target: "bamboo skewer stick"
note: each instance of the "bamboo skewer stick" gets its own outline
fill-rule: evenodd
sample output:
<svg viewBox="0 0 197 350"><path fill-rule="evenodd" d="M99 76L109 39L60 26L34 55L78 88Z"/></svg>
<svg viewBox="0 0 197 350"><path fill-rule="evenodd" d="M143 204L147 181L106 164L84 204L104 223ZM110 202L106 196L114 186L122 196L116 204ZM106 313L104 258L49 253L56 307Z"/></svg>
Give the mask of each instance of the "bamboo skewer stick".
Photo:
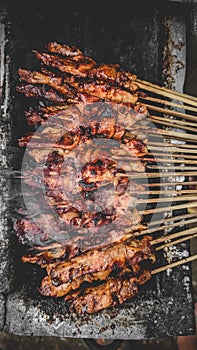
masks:
<svg viewBox="0 0 197 350"><path fill-rule="evenodd" d="M170 172L164 173L145 173L125 174L121 174L122 178L124 176L128 177L127 176L134 179L135 178L139 179L140 178L158 178L169 177L186 176L197 176L197 171L192 171L194 172L189 171L191 172L176 172L168 173Z"/></svg>
<svg viewBox="0 0 197 350"><path fill-rule="evenodd" d="M177 261L161 267L157 268L156 269L151 271L152 276L153 275L164 271L168 269L171 269L178 266L191 262L197 259L197 254L191 256Z"/></svg>
<svg viewBox="0 0 197 350"><path fill-rule="evenodd" d="M182 132L170 131L168 130L155 128L155 129L151 127L145 127L144 125L143 130L145 134L146 132L148 136L154 135L155 136L162 137L163 135L168 137L170 138L182 140L184 141L197 142L197 135L193 134L181 133ZM129 139L130 137L133 138L133 135L131 135L129 130L128 130L125 135L124 138ZM160 147L163 147L162 141L160 144ZM136 128L136 132L138 131Z"/></svg>
<svg viewBox="0 0 197 350"><path fill-rule="evenodd" d="M187 201L192 201L196 200L197 202L197 196L191 196L193 195L187 196L188 195L183 195L181 196L177 196L171 197L173 196L168 197L156 198L138 199L138 205L141 204L146 204L164 202L170 202Z"/></svg>
<svg viewBox="0 0 197 350"><path fill-rule="evenodd" d="M181 209L186 209L190 208L197 207L197 202L192 202L190 203L180 204L172 206L162 207L160 208L150 209L139 211L139 214L143 215L147 215L155 213L160 213L170 211Z"/></svg>
<svg viewBox="0 0 197 350"><path fill-rule="evenodd" d="M160 142L150 141L149 140L149 145L155 146L170 147L168 148L172 147L175 148L173 147L180 148L188 148L197 149L197 145L185 144L186 143L179 144L181 143L176 144L178 143L162 142L162 145Z"/></svg>
<svg viewBox="0 0 197 350"><path fill-rule="evenodd" d="M164 244L158 247L157 246L155 250L158 251L164 249L168 247L173 246L178 244L192 239L197 237L197 234L192 234L194 235L187 236L177 240Z"/></svg>
<svg viewBox="0 0 197 350"><path fill-rule="evenodd" d="M173 157L193 159L197 159L197 151L196 149L180 150L176 148L173 148L169 150L169 153L160 152L162 151L162 148L155 147L153 146L149 146L148 144L148 149L152 150L154 152L148 152L147 155L149 155L153 156L153 153L155 158L158 156L167 157ZM181 152L180 154L178 153L172 153L175 152ZM166 151L164 147L163 151ZM186 154L183 154L184 153Z"/></svg>
<svg viewBox="0 0 197 350"><path fill-rule="evenodd" d="M169 182L153 183L143 183L142 185L146 187L158 187L171 186L176 187L178 185L186 186L191 185L197 185L197 181L186 181L182 182Z"/></svg>
<svg viewBox="0 0 197 350"><path fill-rule="evenodd" d="M159 170L163 170L168 169L166 170L171 170L171 169L175 171L180 170L195 170L197 169L196 166L176 166L172 164L173 165L163 165L165 166L159 165L146 165L147 170L148 169Z"/></svg>
<svg viewBox="0 0 197 350"><path fill-rule="evenodd" d="M156 112L162 113L166 115L169 115L181 118L188 120L197 121L197 116L193 115L187 114L173 110L167 109L161 107L155 106L148 104L145 103L145 106L150 110L152 110Z"/></svg>
<svg viewBox="0 0 197 350"><path fill-rule="evenodd" d="M139 100L143 100L144 102L144 100L150 102L152 102L165 105L168 106L175 107L173 108L178 108L195 112L197 112L197 108L183 104L176 103L168 100L164 100L162 99L156 98L149 96L144 97L140 96L139 95Z"/></svg>
<svg viewBox="0 0 197 350"><path fill-rule="evenodd" d="M139 79L137 79L136 82L138 85L140 87L145 90L149 91L154 92L159 95L161 95L170 98L170 99L179 101L190 105L197 106L197 98L191 95L185 94L169 89L165 87L162 87L158 85Z"/></svg>
<svg viewBox="0 0 197 350"><path fill-rule="evenodd" d="M133 192L141 195L146 194L155 195L159 194L158 195L162 194L167 195L171 194L174 195L179 195L177 196L184 194L196 194L197 192L197 190L179 190L173 189L175 190L155 190L151 191L151 190L144 191L138 190L140 191L135 191Z"/></svg>
<svg viewBox="0 0 197 350"><path fill-rule="evenodd" d="M149 229L149 228L145 230L142 231L144 235L145 234L151 234L155 232L159 232L157 231L166 229L170 228L171 229L175 227L180 226L180 224L185 225L191 224L193 223L197 223L197 217L194 218L189 220L187 220L185 221L180 223L178 220L178 222L167 225L161 226L159 229L158 227ZM196 227L196 231L197 233L197 229Z"/></svg>
<svg viewBox="0 0 197 350"><path fill-rule="evenodd" d="M140 160L144 161L149 162L165 163L169 163L192 164L197 164L197 160L189 159L171 159L170 160L169 155L167 159L163 158L156 158L158 157L152 158L146 158L144 157ZM122 161L127 161L136 160L136 157L122 156L114 156L113 154L113 159L121 160Z"/></svg>
<svg viewBox="0 0 197 350"><path fill-rule="evenodd" d="M188 235L195 234L197 233L197 227L193 227L195 228L192 228L178 232L177 232L173 234L168 235L157 238L151 241L151 245L156 245L162 242L173 239L178 237L179 239L182 236Z"/></svg>
<svg viewBox="0 0 197 350"><path fill-rule="evenodd" d="M192 217L197 217L197 213L189 213L189 214L174 216L170 218L167 218L160 220L151 221L150 223L147 223L148 227L157 225L162 224L164 223L164 219L165 221L165 223L174 221L179 221L179 225L181 223L182 225L182 220L188 219L188 218L190 219ZM184 222L183 223L184 225Z"/></svg>
<svg viewBox="0 0 197 350"><path fill-rule="evenodd" d="M171 123L169 120L168 122L164 120L165 121L163 121L159 119L154 118L150 118L148 119L157 124L158 124L167 126L175 128L176 127L178 127L180 129L187 130L185 131L190 131L196 133L196 128L194 128L187 126L182 125L181 123L177 126L177 124L175 123Z"/></svg>
<svg viewBox="0 0 197 350"><path fill-rule="evenodd" d="M147 156L154 156L155 160L159 159L156 157L165 157L169 159L172 158L172 159L178 157L176 158L193 159L197 159L197 155L193 155L193 153L196 154L197 154L197 150L191 150L189 149L185 152L190 154L183 154L184 150L183 151L175 148L170 149L168 153L163 153L167 151L166 150L164 147L162 153L162 148L160 148L153 146L149 146L148 144L148 149L153 150L153 152L151 152L145 153L147 154L139 159L143 160L147 160L151 158L144 158ZM120 149L118 151L116 150L110 150L110 153L115 157L129 157L129 159L132 159L132 156L126 155L128 154L124 151ZM181 152L180 154L178 153L173 153L174 151ZM135 155L134 159L137 159Z"/></svg>
<svg viewBox="0 0 197 350"><path fill-rule="evenodd" d="M154 116L150 115L147 119L154 120L159 120L169 122L173 124L184 125L193 127L194 125L195 131L197 127L197 122L195 123L187 121L184 121L179 119L175 119L167 118L163 116Z"/></svg>
<svg viewBox="0 0 197 350"><path fill-rule="evenodd" d="M153 152L149 152L145 155L148 156L154 156L154 158L150 158L151 160L154 159L155 159L155 161L162 159L163 159L164 162L169 159L175 160L177 158L182 158L180 159L183 163L184 160L194 160L194 162L197 158L197 156L193 155L173 153L158 153L156 149L156 153L153 149ZM141 157L142 162L143 160L148 161L149 158ZM187 153L192 153L197 154L197 153L196 149L195 152L189 152ZM162 158L157 158L159 157L164 157Z"/></svg>
<svg viewBox="0 0 197 350"><path fill-rule="evenodd" d="M170 131L161 129L149 129L144 128L145 132L147 130L149 133L150 136L152 134L159 137L162 135L175 139L173 138L177 139L186 140L192 142L197 142L197 135L193 134L188 134L174 131ZM162 148L162 145L161 146Z"/></svg>
<svg viewBox="0 0 197 350"><path fill-rule="evenodd" d="M193 134L182 133L180 132L172 131L161 129L148 127L144 127L143 130L145 134L146 132L149 137L153 135L155 136L153 137L160 137L164 136L175 139L192 142L197 142L197 135ZM126 132L125 138L129 138L129 130L127 134ZM164 147L163 146L161 141L160 147Z"/></svg>

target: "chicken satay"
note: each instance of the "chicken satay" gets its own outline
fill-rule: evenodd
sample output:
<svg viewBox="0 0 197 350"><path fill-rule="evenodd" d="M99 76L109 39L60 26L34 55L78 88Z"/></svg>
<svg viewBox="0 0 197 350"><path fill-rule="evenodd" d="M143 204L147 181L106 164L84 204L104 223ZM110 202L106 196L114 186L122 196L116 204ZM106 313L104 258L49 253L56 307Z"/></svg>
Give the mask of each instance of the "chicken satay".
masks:
<svg viewBox="0 0 197 350"><path fill-rule="evenodd" d="M41 72L35 71L31 71L24 69L20 68L18 71L20 79L30 84L38 84L47 85L53 88L60 93L68 97L73 98L76 96L78 91L73 87L65 82L64 83L64 78L61 76L57 76L53 73L48 74L48 75Z"/></svg>
<svg viewBox="0 0 197 350"><path fill-rule="evenodd" d="M43 268L46 268L49 264L53 264L59 262L68 260L75 257L76 256L77 256L82 253L81 252L80 248L76 246L61 244L59 243L57 247L54 247L50 248L50 246L43 246L42 249L46 249L45 250L35 254L30 254L22 256L21 260L25 263L30 263L39 265Z"/></svg>
<svg viewBox="0 0 197 350"><path fill-rule="evenodd" d="M53 281L52 281L50 276L46 276L42 281L39 291L43 296L61 297L67 294L76 290L85 282L91 283L95 281L105 280L108 276L110 272L111 271L105 271L103 272L98 272L90 275L86 275L83 279L72 280L72 282L64 283L58 286L57 287Z"/></svg>
<svg viewBox="0 0 197 350"><path fill-rule="evenodd" d="M36 51L34 51L36 55L36 57L40 60L47 66L53 67L54 68L58 68L61 72L66 73L73 74L83 78L87 78L87 73L91 68L95 66L95 64L93 60L86 56L85 58L84 56L80 57L80 61L75 61L71 59L67 58L63 58L58 56L46 53L40 53Z"/></svg>
<svg viewBox="0 0 197 350"><path fill-rule="evenodd" d="M65 83L62 77L55 77L44 74L36 71L32 72L24 69L19 69L19 75L21 80L25 81L30 84L39 84L51 86L53 88L63 95L67 96L67 99L72 98L80 93L84 93L92 95L98 97L102 99L106 99L114 101L118 103L123 102L133 104L137 103L138 97L137 93L134 95L117 87L111 85L106 83L99 84L95 82L88 83L82 82L70 82L70 84Z"/></svg>
<svg viewBox="0 0 197 350"><path fill-rule="evenodd" d="M106 282L98 286L87 288L84 292L73 294L74 299L75 300L71 299L70 312L74 312L78 314L83 314L85 313L92 314L104 309L113 307L117 305L120 305L130 300L136 296L139 292L139 285L142 285L151 279L151 271L145 271L138 277L123 278L118 277L114 278L108 278Z"/></svg>
<svg viewBox="0 0 197 350"><path fill-rule="evenodd" d="M133 134L133 139L128 140L128 139L123 137L123 145L122 145L125 149L127 151L132 155L134 154L137 157L142 157L148 153L147 147L146 146L144 142L139 139L134 135Z"/></svg>
<svg viewBox="0 0 197 350"><path fill-rule="evenodd" d="M69 46L64 44L60 44L56 42L50 42L47 44L47 48L49 52L56 53L65 56L76 56L83 55L82 51L76 47L74 46Z"/></svg>
<svg viewBox="0 0 197 350"><path fill-rule="evenodd" d="M117 275L119 279L120 278L124 278L125 275L138 274L140 270L140 266L136 258L136 262L132 264L129 268L125 265L122 270L119 265L114 265L113 270L109 269L92 273L90 273L77 279L71 277L70 281L59 285L52 279L50 275L53 264L46 265L46 268L48 275L43 278L41 285L39 289L40 293L45 296L55 297L59 297L66 296L65 299L67 300L74 296L79 294L79 288L81 289L80 293L83 294L83 289L84 283L89 283L105 281L112 273ZM139 258L138 260L142 261Z"/></svg>
<svg viewBox="0 0 197 350"><path fill-rule="evenodd" d="M79 277L80 281L87 275L90 275L94 273L108 270L113 271L114 268L117 267L121 270L126 266L128 267L145 259L150 259L152 255L152 250L150 242L152 238L150 236L146 236L140 241L133 238L130 243L125 244L123 243L115 244L104 249L98 249L92 250L86 253L67 262L56 264L50 269L50 276L52 280L56 286L61 284L71 282L72 280L76 281Z"/></svg>
<svg viewBox="0 0 197 350"><path fill-rule="evenodd" d="M102 64L96 67L98 72L98 78L105 80L115 81L115 79L117 83L128 83L128 78L131 82L136 80L136 75L133 74L128 71L121 71L120 68L119 64ZM86 57L82 51L75 47L66 45L63 45L56 42L52 42L48 44L48 51L54 53L64 56L76 58L74 56L78 57L82 56Z"/></svg>
<svg viewBox="0 0 197 350"><path fill-rule="evenodd" d="M16 89L18 92L25 93L23 94L27 97L35 97L45 99L58 104L62 104L66 102L67 101L67 97L64 95L62 95L56 91L56 90L45 85L38 85L26 84L16 85ZM71 98L75 98L74 97L70 95L69 97Z"/></svg>
<svg viewBox="0 0 197 350"><path fill-rule="evenodd" d="M130 92L123 90L119 87L113 86L107 83L102 83L98 84L94 82L85 83L81 82L79 83L77 82L70 84L74 87L80 92L84 92L91 95L95 96L115 102L120 103L128 103L133 105L137 102L138 98L138 94L131 94Z"/></svg>
<svg viewBox="0 0 197 350"><path fill-rule="evenodd" d="M34 51L38 59L46 66L55 68L59 69L62 73L67 73L83 78L97 79L99 80L108 81L111 83L118 84L132 91L136 91L138 87L134 82L137 76L129 72L119 71L116 66L112 65L104 65L96 66L93 60L86 56L80 56L80 61L75 61L71 59L60 57L56 55L45 53L41 53Z"/></svg>

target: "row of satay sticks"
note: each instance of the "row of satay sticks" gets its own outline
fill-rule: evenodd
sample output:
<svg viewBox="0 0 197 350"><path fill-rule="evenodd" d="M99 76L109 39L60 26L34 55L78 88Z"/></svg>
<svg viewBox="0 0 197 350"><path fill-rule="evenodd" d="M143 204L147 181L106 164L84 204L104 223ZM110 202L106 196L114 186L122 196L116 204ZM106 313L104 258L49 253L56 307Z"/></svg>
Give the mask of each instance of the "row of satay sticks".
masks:
<svg viewBox="0 0 197 350"><path fill-rule="evenodd" d="M120 304L134 297L139 292L138 287L148 281L152 276L162 272L191 262L197 259L197 254L192 256L175 261L167 265L156 268L141 270L139 263L150 258L154 264L155 258L154 254L150 254L152 246L156 246L155 250L157 251L185 241L186 240L197 236L193 234L196 230L189 229L181 232L182 238L180 238L180 232L152 240L151 241L149 236L144 236L143 240L135 241L136 234L127 242L116 244L112 246L107 246L104 250L100 249L89 251L73 259L41 267L46 267L47 275L42 281L40 289L41 294L45 296L64 297L69 304L69 309L79 314L86 313L94 313L106 308ZM120 265L118 275L108 278L112 270L115 263ZM94 286L87 287L84 291L83 282L87 282L92 283L98 280L104 283ZM169 243L161 244L166 240L171 240L177 237L178 235L179 239ZM134 271L134 276L128 275L128 269L130 274ZM105 264L103 267L103 256L105 256ZM111 256L110 251L112 251L115 256ZM134 263L136 257L138 262ZM95 266L95 256L97 261ZM136 254L133 254L136 248ZM134 256L140 252L140 255ZM127 276L125 274L127 269Z"/></svg>
<svg viewBox="0 0 197 350"><path fill-rule="evenodd" d="M197 98L170 90L139 79L129 72L121 71L119 67L114 65L98 65L90 58L86 56L79 50L75 48L55 43L48 43L48 53L35 53L39 60L46 66L62 73L61 77L55 75L54 71L49 72L42 66L42 73L19 70L20 78L32 85L22 85L18 87L18 91L23 92L28 96L48 97L38 86L48 84L59 93L65 96L65 102L76 103L81 96L87 99L87 94L103 99L128 104L128 103L140 101L147 107L149 111L159 113L159 115L148 115L146 119L159 126L158 128L144 127L148 134L157 137L165 137L169 142L148 141L148 151L144 160L160 163L159 169L168 171L161 173L157 171L147 173L125 174L131 178L147 178L156 179L168 177L167 182L143 184L145 186L154 187L178 185L183 185L181 181L176 182L176 176L197 176L196 166L197 162L197 144L196 126L197 116ZM166 198L161 198L161 202L168 202L168 205L143 211L141 214L146 215L163 212L197 207L197 199L196 190L188 189L161 191L163 190L152 190L143 193L160 194L165 194ZM196 237L196 227L157 238L152 240L151 245L156 246L155 251L160 250ZM197 220L195 213L178 216L172 219L166 219L162 228L174 228L180 226L180 219L185 225L196 224ZM152 275L197 259L197 254L155 269L151 271ZM134 233L134 237L153 233L157 231L157 225L162 224L163 220L161 222L151 221L147 228L138 233ZM77 95L77 101L73 100L73 93L77 88L81 93ZM184 185L197 185L197 181L188 181ZM159 202L158 198L148 199L148 203ZM150 165L149 170L158 170L158 166ZM173 131L173 128L177 128L189 133ZM188 143L171 143L174 139ZM163 130L161 126L172 128L172 130ZM122 96L122 101L116 101L117 96ZM172 205L173 201L186 203ZM110 86L114 93L109 94ZM138 203L145 203L142 198ZM172 183L168 180L171 176ZM36 87L34 91L34 83Z"/></svg>
<svg viewBox="0 0 197 350"><path fill-rule="evenodd" d="M108 95L109 87L107 84L106 93L104 88L106 83L117 89L117 93L123 90L128 92L130 90L132 95L135 95L138 89L142 89L145 93L139 93L138 99L143 101L150 111L155 111L164 115L156 116L151 115L147 118L156 123L169 127L182 129L190 132L189 134L170 130L164 130L161 128L151 129L147 126L147 131L151 133L155 136L162 136L172 139L176 139L194 143L197 142L196 129L197 113L197 98L189 95L184 94L138 79L135 75L125 71L122 71L118 65L99 65L91 58L84 55L82 51L75 47L60 44L53 42L47 45L48 53L41 53L35 52L41 63L51 69L56 69L61 73L63 77L57 76L53 72L49 73L44 67L43 73L19 70L20 77L27 82L33 84L51 84L52 87L63 94L68 92L70 88L76 87L86 94L94 95L95 97L116 100L117 96ZM162 143L162 151L160 142L153 142L149 141L148 146L149 152L144 160L150 161L152 154L159 165L160 170L168 169L167 173L162 172L162 177L191 176L197 176L196 166L197 164L197 145L189 144L184 144ZM193 195L195 191L191 190L184 191L173 191L171 194L179 195L169 200L175 201L190 200L195 201L197 197ZM158 179L161 175L159 172L152 172L148 174L131 174L130 177L134 179L139 177L144 178ZM124 103L130 102L129 95L123 95ZM157 165L148 165L147 168L154 170L158 169ZM164 116L165 115L177 117L180 119L170 119ZM178 108L188 112L185 113L175 110ZM147 93L153 93L156 97L148 96ZM96 88L92 89L92 82L94 82ZM163 108L157 107L156 104L165 106ZM91 83L82 83L87 79ZM190 181L183 184L186 185L192 184ZM103 89L99 89L99 85L103 87ZM151 101L155 105L149 105ZM181 196L186 193L188 196ZM23 91L19 86L19 91ZM165 108L170 105L170 109ZM162 182L162 187L166 184ZM164 199L167 203L168 198ZM194 111L194 115L190 114ZM77 82L80 78L80 83Z"/></svg>

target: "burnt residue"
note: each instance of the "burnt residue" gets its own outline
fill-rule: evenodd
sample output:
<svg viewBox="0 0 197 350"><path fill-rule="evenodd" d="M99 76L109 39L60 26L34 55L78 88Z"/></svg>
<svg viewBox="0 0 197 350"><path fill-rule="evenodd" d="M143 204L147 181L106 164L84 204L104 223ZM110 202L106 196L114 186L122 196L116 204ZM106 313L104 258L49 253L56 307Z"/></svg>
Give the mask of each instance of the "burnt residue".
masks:
<svg viewBox="0 0 197 350"><path fill-rule="evenodd" d="M165 12L163 19L163 36L164 44L162 52L163 56L162 62L163 77L163 81L165 86L169 88L173 89L176 78L176 76L179 72L181 70L185 69L185 60L180 59L180 54L182 50L186 47L186 39L181 36L178 31L174 33L174 23L181 26L182 14L185 13L185 16L183 20L187 30L187 28L189 21L189 8L184 4L180 4L180 6L174 7L173 5L169 5L169 12Z"/></svg>

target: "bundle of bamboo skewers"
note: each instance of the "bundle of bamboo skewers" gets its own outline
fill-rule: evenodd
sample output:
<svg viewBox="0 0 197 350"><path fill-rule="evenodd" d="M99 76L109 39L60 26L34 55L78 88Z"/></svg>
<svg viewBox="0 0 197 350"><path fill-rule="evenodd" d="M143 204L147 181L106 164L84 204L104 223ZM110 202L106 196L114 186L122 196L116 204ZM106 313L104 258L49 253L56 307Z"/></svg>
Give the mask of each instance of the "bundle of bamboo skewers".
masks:
<svg viewBox="0 0 197 350"><path fill-rule="evenodd" d="M129 156L121 148L118 152L110 151L115 161L122 160L126 162L136 161L136 157L144 164L146 171L142 168L119 174L122 185L124 177L130 181L140 180L140 186L136 186L134 191L137 197L134 208L138 210L138 214L144 217L154 214L197 207L197 190L191 189L189 185L196 185L197 181L189 181L190 176L197 177L197 134L197 98L161 87L139 79L129 72L124 71L117 65L99 65L91 58L85 55L77 48L50 42L47 47L48 53L36 53L37 58L41 61L41 72L32 72L22 69L18 69L21 80L27 82L17 86L17 90L24 93L28 97L36 97L53 104L47 103L38 110L31 110L25 114L29 124L35 126L42 124L47 126L49 134L45 140L46 132L37 133L23 137L20 141L20 146L27 146L29 152L34 159L38 163L43 161L42 152L46 156L46 150L50 150L52 146L59 155L58 162L61 163L61 157L67 156L80 142L88 139L86 134L79 134L79 119L84 131L88 127L92 136L94 131L97 135L121 141L124 145L128 146ZM54 239L48 244L34 247L38 253L23 257L23 261L37 263L47 269L48 275L42 285L41 290L43 295L49 295L60 296L58 289L65 280L58 281L57 287L52 277L56 272L56 268L61 261L62 256L72 263L77 263L76 254L81 254L80 250L67 252L68 246ZM155 234L161 230L177 228L183 219L185 225L196 224L197 220L195 213L186 213L169 219L150 220L145 225L137 218L135 224L117 239L110 241L110 244L127 244L128 239ZM85 121L81 119L86 106L96 106L103 103L112 104L113 113L117 116L116 123L122 114L131 120L126 127L117 129L116 124L104 117L95 128L96 120L90 118ZM49 198L54 208L58 209L64 219L69 220L83 228L96 228L91 225L94 218L85 216L85 222L80 210L70 210L64 197L55 198L52 187ZM149 241L151 247L156 245L155 252L197 237L196 227L153 238ZM74 310L82 314L79 303L87 302L89 296L94 294L96 289L87 290L80 295L77 286L66 298L74 301ZM53 134L50 128L50 120L60 116L62 124L66 131L66 136L54 146ZM41 233L38 227L24 220L17 223L15 227L19 237L23 237L31 232ZM165 270L197 259L197 254L152 270L151 275L156 274ZM114 181L116 163L110 164L103 158L103 165L111 174L110 181ZM86 159L90 170L98 173L99 165L91 159ZM82 177L83 182L82 187L83 193L87 192L86 187L93 183L87 177ZM139 209L142 204L154 205L160 203L168 204L147 209ZM94 249L107 249L103 246L87 246L85 250ZM68 132L67 127L72 118L72 128ZM77 116L73 116L73 108L78 108ZM113 215L108 213L105 218L111 219ZM143 284L138 278L134 283ZM99 309L115 305L114 302L106 306ZM87 312L91 313L96 311L89 308ZM107 281L109 290L112 282ZM52 156L50 166L55 162ZM57 124L56 134L61 125ZM83 281L92 282L92 278ZM70 112L71 119L67 118ZM28 147L29 140L32 145ZM115 293L120 295L120 290ZM99 112L97 108L97 117Z"/></svg>

